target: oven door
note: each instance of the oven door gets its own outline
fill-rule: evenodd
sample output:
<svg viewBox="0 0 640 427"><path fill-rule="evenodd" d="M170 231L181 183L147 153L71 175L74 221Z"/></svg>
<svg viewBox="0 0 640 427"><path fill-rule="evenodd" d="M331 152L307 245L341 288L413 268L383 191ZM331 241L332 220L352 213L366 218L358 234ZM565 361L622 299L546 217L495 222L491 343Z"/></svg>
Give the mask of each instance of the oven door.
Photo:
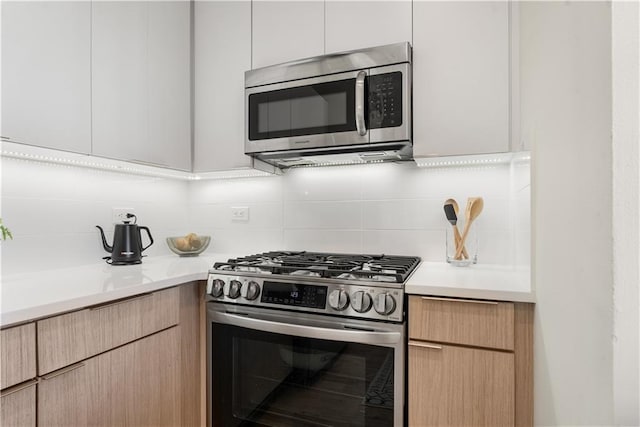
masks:
<svg viewBox="0 0 640 427"><path fill-rule="evenodd" d="M249 425L266 426L354 426L381 427L402 426L404 415L404 325L341 319L329 316L304 314L247 307L230 307L223 304L208 303L208 426L228 427Z"/></svg>

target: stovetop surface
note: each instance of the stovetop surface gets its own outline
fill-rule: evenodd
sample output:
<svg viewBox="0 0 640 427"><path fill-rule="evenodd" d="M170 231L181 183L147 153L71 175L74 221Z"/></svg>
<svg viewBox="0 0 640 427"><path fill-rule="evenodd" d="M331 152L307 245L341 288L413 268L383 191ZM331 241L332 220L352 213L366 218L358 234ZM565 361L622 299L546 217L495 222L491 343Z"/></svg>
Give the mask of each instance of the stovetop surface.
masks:
<svg viewBox="0 0 640 427"><path fill-rule="evenodd" d="M221 272L226 271L266 274L275 274L289 276L302 276L343 280L355 280L396 283L404 283L412 272L419 264L421 260L419 257L376 254L354 254L295 251L272 251L231 259L226 262L215 262L213 271Z"/></svg>

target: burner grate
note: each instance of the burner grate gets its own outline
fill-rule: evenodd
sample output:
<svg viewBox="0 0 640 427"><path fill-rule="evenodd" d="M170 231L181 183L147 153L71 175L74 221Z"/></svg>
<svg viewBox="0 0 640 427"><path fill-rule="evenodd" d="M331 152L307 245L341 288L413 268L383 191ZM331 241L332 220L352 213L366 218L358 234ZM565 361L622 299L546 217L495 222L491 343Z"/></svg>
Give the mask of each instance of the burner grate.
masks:
<svg viewBox="0 0 640 427"><path fill-rule="evenodd" d="M214 269L232 271L254 271L269 274L292 275L312 275L327 278L353 280L367 280L403 283L420 262L420 257L385 255L367 255L309 252L304 251L299 252L275 251L262 253L215 263Z"/></svg>

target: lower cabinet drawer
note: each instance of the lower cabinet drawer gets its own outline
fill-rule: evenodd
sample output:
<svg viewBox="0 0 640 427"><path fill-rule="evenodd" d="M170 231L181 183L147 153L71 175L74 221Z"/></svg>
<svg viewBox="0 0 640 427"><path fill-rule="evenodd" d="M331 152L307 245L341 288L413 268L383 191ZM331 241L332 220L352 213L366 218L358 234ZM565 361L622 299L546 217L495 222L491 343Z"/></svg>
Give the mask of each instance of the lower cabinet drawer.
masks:
<svg viewBox="0 0 640 427"><path fill-rule="evenodd" d="M432 297L410 296L409 301L409 337L413 339L508 350L514 350L514 304L510 302L502 302L475 300L466 300Z"/></svg>
<svg viewBox="0 0 640 427"><path fill-rule="evenodd" d="M37 379L5 390L0 395L0 426L5 427L35 427L36 423L36 397Z"/></svg>
<svg viewBox="0 0 640 427"><path fill-rule="evenodd" d="M118 301L38 321L37 329L38 343L38 373L42 375L150 334L177 324L179 320L179 288L171 288L128 299Z"/></svg>
<svg viewBox="0 0 640 427"><path fill-rule="evenodd" d="M36 333L35 322L23 325L5 329L0 332L0 389L4 389L36 377Z"/></svg>

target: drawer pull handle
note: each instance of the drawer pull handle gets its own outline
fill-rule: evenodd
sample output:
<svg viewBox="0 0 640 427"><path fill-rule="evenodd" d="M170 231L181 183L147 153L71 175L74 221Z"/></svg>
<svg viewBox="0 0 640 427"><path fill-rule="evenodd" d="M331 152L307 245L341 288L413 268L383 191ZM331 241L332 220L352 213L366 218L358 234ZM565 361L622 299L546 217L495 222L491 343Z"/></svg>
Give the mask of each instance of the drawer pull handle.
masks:
<svg viewBox="0 0 640 427"><path fill-rule="evenodd" d="M76 364L75 364L51 373L43 376L42 377L43 380L48 380L64 374L68 373L77 369L85 366L85 362L80 362Z"/></svg>
<svg viewBox="0 0 640 427"><path fill-rule="evenodd" d="M4 397L17 392L21 391L34 385L38 383L38 379L32 379L26 383L6 390L1 393L0 397Z"/></svg>
<svg viewBox="0 0 640 427"><path fill-rule="evenodd" d="M122 304L132 302L153 296L154 294L152 291L151 293L143 294L136 297L120 300L116 302L102 305L94 307L91 307L90 310L94 311L98 311L103 309L108 308Z"/></svg>
<svg viewBox="0 0 640 427"><path fill-rule="evenodd" d="M442 346L435 345L431 344L429 344L413 341L409 341L408 345L411 346L425 348L440 350L442 350Z"/></svg>
<svg viewBox="0 0 640 427"><path fill-rule="evenodd" d="M451 302L457 302L472 303L490 305L498 305L499 303L495 301L474 300L466 299L452 299L448 298L428 297L420 297L424 300L444 301Z"/></svg>

